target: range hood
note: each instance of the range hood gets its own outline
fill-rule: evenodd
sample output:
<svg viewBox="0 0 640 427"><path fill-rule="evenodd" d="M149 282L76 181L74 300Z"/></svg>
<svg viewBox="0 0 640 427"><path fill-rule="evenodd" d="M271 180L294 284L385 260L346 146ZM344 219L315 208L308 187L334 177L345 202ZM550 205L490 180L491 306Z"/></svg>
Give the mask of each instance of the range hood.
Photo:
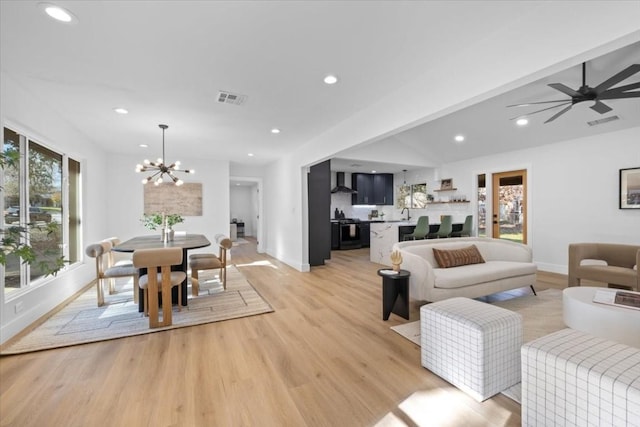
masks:
<svg viewBox="0 0 640 427"><path fill-rule="evenodd" d="M345 186L345 173L343 172L337 172L336 175L336 187L334 187L331 191L331 193L348 193L352 194L357 193L357 191L352 189Z"/></svg>

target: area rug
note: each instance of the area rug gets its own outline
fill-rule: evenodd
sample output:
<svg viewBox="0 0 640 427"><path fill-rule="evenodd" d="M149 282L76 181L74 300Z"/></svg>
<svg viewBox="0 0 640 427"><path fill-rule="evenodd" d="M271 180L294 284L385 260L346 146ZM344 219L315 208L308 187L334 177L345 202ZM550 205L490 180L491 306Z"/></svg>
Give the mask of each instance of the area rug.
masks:
<svg viewBox="0 0 640 427"><path fill-rule="evenodd" d="M537 292L537 296L531 295L493 302L492 304L520 313L523 318L523 341L528 342L556 331L565 328L562 317L562 291L557 289L549 289ZM420 347L420 320L391 327L392 330ZM521 399L520 383L502 392L506 395L519 403Z"/></svg>
<svg viewBox="0 0 640 427"><path fill-rule="evenodd" d="M178 312L175 305L172 312L173 324L167 327L150 329L147 317L138 312L138 304L133 302L132 280L124 280L116 283L117 294L105 295L105 305L97 308L96 287L92 286L78 297L28 334L7 346L2 348L1 355L16 354L107 340L220 321L272 312L272 308L233 265L227 269L227 289L224 291L215 270L201 272L200 278L201 284L199 297L192 297L189 289L188 305Z"/></svg>

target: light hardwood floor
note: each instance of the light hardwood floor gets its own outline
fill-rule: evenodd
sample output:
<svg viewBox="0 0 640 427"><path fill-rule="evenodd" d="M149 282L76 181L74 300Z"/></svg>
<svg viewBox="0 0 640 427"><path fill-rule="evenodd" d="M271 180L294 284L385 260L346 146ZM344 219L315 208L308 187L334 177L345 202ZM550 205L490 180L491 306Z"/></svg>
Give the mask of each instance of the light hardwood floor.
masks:
<svg viewBox="0 0 640 427"><path fill-rule="evenodd" d="M501 394L480 404L420 366L420 348L390 330L391 326L407 321L392 314L386 323L381 316L381 281L375 272L382 266L368 262L368 249L335 252L326 266L313 268L311 273L301 273L272 258L255 252L255 241L231 248L232 261L272 306L274 313L73 347L0 358L0 426L110 426L137 425L170 426L372 426L385 417L394 418L402 425L414 426L426 416L430 425L463 426L520 426L520 406ZM565 276L540 274L538 288L565 287ZM411 320L419 320L418 303L411 307Z"/></svg>

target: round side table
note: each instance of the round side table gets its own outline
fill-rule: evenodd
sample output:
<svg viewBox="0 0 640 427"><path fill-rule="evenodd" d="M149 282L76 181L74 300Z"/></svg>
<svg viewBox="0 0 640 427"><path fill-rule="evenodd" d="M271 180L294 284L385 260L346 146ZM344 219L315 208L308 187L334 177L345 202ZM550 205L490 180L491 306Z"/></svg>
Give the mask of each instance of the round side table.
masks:
<svg viewBox="0 0 640 427"><path fill-rule="evenodd" d="M395 272L389 269L380 269L377 273L382 279L382 284L383 288L382 297L383 320L387 320L392 312L397 315L409 320L409 282L410 272L406 270L402 270ZM384 272L394 272L391 274Z"/></svg>

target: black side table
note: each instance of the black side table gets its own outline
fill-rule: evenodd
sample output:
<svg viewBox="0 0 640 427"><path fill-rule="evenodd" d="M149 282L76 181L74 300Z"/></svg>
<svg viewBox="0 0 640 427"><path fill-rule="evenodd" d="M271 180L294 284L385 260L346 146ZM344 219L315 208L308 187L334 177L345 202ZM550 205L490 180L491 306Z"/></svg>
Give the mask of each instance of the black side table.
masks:
<svg viewBox="0 0 640 427"><path fill-rule="evenodd" d="M393 271L388 269L380 269L377 274L383 278L382 284L383 286L383 299L382 303L383 311L383 320L388 320L389 316L391 312L404 318L409 320L409 282L410 272L406 270L401 270L395 274L385 274L383 273Z"/></svg>

